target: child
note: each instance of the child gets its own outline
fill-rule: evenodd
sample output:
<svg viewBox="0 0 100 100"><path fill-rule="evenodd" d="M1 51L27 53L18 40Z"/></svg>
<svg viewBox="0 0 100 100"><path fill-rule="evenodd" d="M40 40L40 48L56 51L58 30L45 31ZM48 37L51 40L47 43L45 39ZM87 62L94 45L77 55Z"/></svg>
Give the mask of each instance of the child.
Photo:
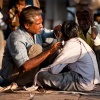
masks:
<svg viewBox="0 0 100 100"><path fill-rule="evenodd" d="M20 13L22 10L22 9L26 7L26 0L16 0L15 5L15 6L10 9L9 12L10 21L11 31L13 31L18 28L19 24L19 17Z"/></svg>

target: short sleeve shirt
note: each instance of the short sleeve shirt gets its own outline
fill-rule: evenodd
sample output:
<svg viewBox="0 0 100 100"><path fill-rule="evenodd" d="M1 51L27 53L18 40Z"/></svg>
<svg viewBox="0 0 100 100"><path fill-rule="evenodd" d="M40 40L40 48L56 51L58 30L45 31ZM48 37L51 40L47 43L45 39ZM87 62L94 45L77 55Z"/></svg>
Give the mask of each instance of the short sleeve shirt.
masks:
<svg viewBox="0 0 100 100"><path fill-rule="evenodd" d="M30 47L34 44L36 43L41 45L42 47L43 42L46 41L47 38L50 38L50 41L47 42L52 42L53 40L53 32L52 30L42 29L40 34L35 34L34 37L34 41L33 38L28 34L30 33L28 33L22 28L18 28L16 31L12 32L7 40L7 45L4 53L3 62L3 66L7 63L9 67L9 63L13 63L14 64L18 67L19 67L29 59L27 52L29 47Z"/></svg>

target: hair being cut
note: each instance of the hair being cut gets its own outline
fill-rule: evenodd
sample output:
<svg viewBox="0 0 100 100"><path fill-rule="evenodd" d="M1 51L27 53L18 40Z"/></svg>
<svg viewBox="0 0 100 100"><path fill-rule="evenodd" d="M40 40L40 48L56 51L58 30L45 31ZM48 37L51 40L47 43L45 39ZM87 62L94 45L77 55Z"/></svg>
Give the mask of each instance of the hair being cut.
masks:
<svg viewBox="0 0 100 100"><path fill-rule="evenodd" d="M42 13L42 10L39 8L34 6L30 6L25 8L21 11L19 18L19 22L21 26L25 26L23 25L27 23L28 24L30 24L34 23L34 16L39 15L43 14Z"/></svg>
<svg viewBox="0 0 100 100"><path fill-rule="evenodd" d="M62 25L61 30L63 37L67 40L72 39L70 38L78 37L78 26L75 22L71 20L66 20L68 21L64 21Z"/></svg>

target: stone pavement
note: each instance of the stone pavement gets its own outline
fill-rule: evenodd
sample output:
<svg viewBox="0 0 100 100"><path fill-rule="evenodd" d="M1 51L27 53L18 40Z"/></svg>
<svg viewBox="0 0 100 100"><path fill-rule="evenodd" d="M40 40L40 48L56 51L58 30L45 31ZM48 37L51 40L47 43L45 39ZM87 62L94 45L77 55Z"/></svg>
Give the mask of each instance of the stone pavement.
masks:
<svg viewBox="0 0 100 100"><path fill-rule="evenodd" d="M100 100L100 86L96 86L98 87L94 90L90 92L84 92L86 93L80 92L76 92L62 91L47 90L45 91L26 91L22 90L16 91L12 91L6 92L8 91L0 93L0 100Z"/></svg>
<svg viewBox="0 0 100 100"><path fill-rule="evenodd" d="M35 94L31 92L21 92L19 93L0 93L0 100L100 100L100 96L90 96L75 94L58 94L52 93L54 94L50 93L45 94L43 93Z"/></svg>

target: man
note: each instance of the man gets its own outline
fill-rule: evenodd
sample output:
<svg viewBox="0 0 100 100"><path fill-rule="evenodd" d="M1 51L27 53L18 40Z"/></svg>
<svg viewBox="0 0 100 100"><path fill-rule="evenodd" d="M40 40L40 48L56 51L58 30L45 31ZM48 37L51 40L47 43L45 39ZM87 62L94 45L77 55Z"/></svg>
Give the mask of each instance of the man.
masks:
<svg viewBox="0 0 100 100"><path fill-rule="evenodd" d="M65 41L64 46L62 50L56 58L52 64L45 68L40 70L36 76L35 79L35 85L37 84L45 88L46 87L50 87L54 89L60 90L75 91L89 91L93 90L94 86L100 82L97 63L95 55L92 49L91 48L85 41L78 37L78 25L73 21L65 21L62 25L61 32L62 30L62 34L64 41Z"/></svg>
<svg viewBox="0 0 100 100"><path fill-rule="evenodd" d="M100 26L97 22L94 22L94 17L93 12L90 8L86 7L88 8L84 7L86 8L82 7L84 8L78 8L77 12L76 13L77 20L79 25L79 37L80 37L86 41L92 48L95 52L98 64L99 70L100 73L100 56L98 55L100 55L99 51L100 53L100 30L99 32L100 28L99 26Z"/></svg>
<svg viewBox="0 0 100 100"><path fill-rule="evenodd" d="M42 13L41 9L36 7L30 6L28 7L23 9L20 14L19 18L20 26L18 29L11 33L7 40L7 44L5 48L2 64L2 68L0 72L1 78L0 76L0 80L3 80L2 83L9 84L12 82L16 82L19 86L28 85L32 84L33 82L35 73L39 70L39 65L48 57L53 54L59 49L63 46L62 45L60 42L55 43L54 45L50 47L46 50L45 51L42 47L44 42L45 43L49 45L50 45L53 43L53 39L54 35L52 30L48 30L44 28L43 27L42 22L43 22L41 14L43 14Z"/></svg>
<svg viewBox="0 0 100 100"><path fill-rule="evenodd" d="M80 29L79 34L79 36L83 39L93 48L93 45L100 45L100 39L98 39L98 34L99 36L98 31L98 24L94 22L93 12L90 8L86 7L88 8L84 7L86 8L82 7L84 8L79 8L76 13L77 20L79 25L79 31Z"/></svg>

